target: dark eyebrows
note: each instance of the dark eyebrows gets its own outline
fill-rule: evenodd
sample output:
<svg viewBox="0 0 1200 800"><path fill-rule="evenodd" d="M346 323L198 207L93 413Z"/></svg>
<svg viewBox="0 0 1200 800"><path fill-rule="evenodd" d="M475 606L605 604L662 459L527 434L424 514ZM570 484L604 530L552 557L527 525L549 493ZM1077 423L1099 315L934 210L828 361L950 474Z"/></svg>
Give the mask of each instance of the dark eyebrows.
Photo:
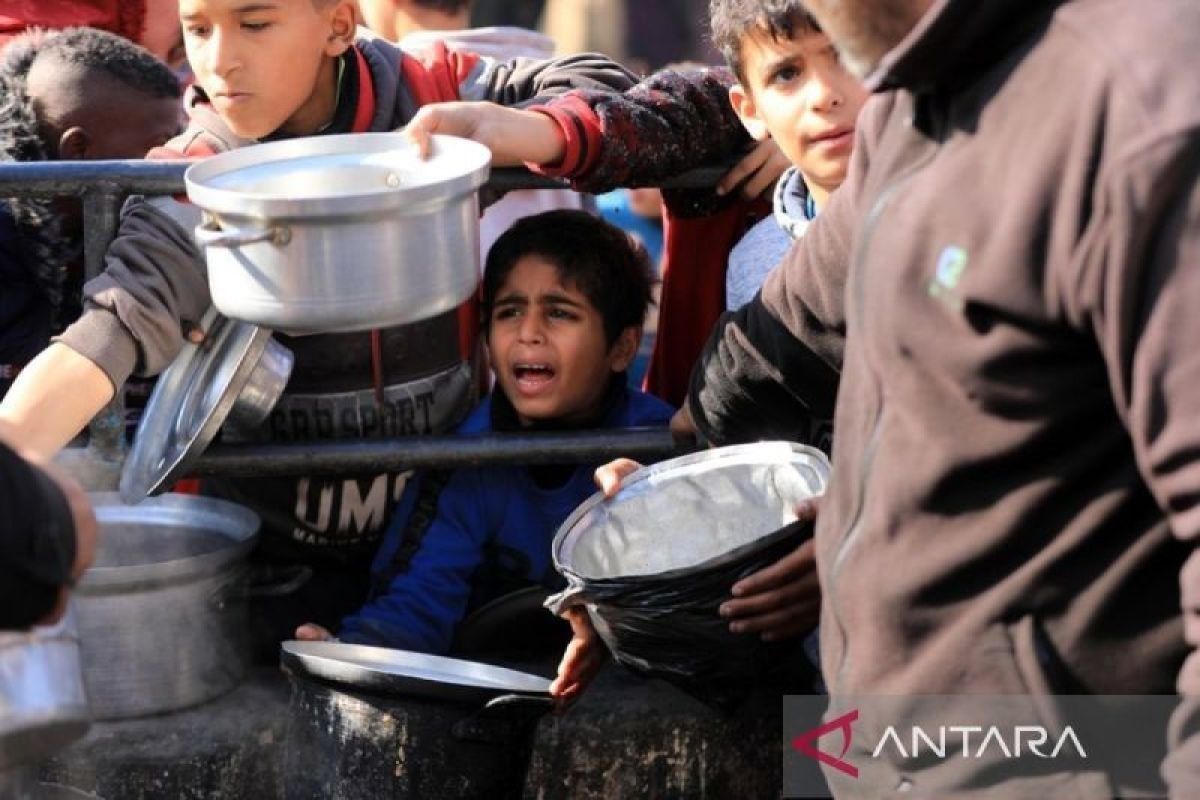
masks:
<svg viewBox="0 0 1200 800"><path fill-rule="evenodd" d="M768 78L774 76L783 69L793 67L798 63L802 66L806 63L803 56L793 55L788 55L767 63L764 73Z"/></svg>
<svg viewBox="0 0 1200 800"><path fill-rule="evenodd" d="M555 293L548 293L537 296L537 301L544 305L567 306L574 308L583 308L584 304L569 296ZM500 295L493 303L493 307L510 306L518 305L525 306L530 305L530 300L526 295L519 293L511 293L504 295Z"/></svg>
<svg viewBox="0 0 1200 800"><path fill-rule="evenodd" d="M232 13L239 14L248 14L263 11L270 11L279 10L278 3L260 1L245 4L232 9ZM179 15L182 22L190 22L204 17L206 15L194 13L187 13Z"/></svg>
<svg viewBox="0 0 1200 800"><path fill-rule="evenodd" d="M540 298L545 304L569 306L575 308L584 308L583 304L568 296L554 293L547 293Z"/></svg>
<svg viewBox="0 0 1200 800"><path fill-rule="evenodd" d="M528 305L528 298L522 294L516 293L508 293L510 294L501 295L497 297L493 304L494 307L518 305Z"/></svg>

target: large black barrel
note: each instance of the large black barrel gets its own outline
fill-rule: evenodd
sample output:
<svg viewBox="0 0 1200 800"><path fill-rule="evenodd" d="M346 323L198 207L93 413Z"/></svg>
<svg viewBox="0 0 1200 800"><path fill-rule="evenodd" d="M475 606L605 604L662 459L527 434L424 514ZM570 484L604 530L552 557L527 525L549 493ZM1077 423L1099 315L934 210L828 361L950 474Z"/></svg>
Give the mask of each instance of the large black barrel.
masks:
<svg viewBox="0 0 1200 800"><path fill-rule="evenodd" d="M543 679L481 664L391 650L333 643L286 643L282 661L292 688L288 740L284 766L285 797L291 800L306 798L353 800L468 798L495 800L521 798L538 720L551 707ZM393 668L385 665L392 655L397 661Z"/></svg>

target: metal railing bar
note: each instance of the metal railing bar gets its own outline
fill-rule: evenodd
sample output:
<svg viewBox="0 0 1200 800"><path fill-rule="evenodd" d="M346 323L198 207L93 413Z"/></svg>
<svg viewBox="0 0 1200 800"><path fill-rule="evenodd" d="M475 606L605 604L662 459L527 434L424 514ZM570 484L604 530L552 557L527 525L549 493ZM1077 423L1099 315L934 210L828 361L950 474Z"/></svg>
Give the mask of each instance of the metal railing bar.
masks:
<svg viewBox="0 0 1200 800"><path fill-rule="evenodd" d="M622 456L647 463L694 451L696 446L678 445L666 428L630 428L604 430L518 434L426 436L383 440L255 445L213 445L192 469L194 475L241 477L325 475L351 474L372 471L399 471L412 468L448 469L480 466L603 463Z"/></svg>
<svg viewBox="0 0 1200 800"><path fill-rule="evenodd" d="M195 475L251 476L295 476L420 468L453 468L465 466L600 463L622 456L650 463L695 449L675 443L666 429L623 429L598 431L546 432L475 437L447 436L365 441L319 442L258 445L215 445L200 459ZM0 163L0 198L81 196L83 204L86 276L94 277L103 270L105 252L118 231L120 202L129 194L161 195L182 194L185 190L183 175L191 161L120 160L116 161ZM122 397L120 393L90 424L88 451L94 458L118 463L124 454ZM494 169L488 186L498 191L566 188L567 182L543 177L521 168ZM695 169L656 184L663 188L701 189L714 187L733 162Z"/></svg>
<svg viewBox="0 0 1200 800"><path fill-rule="evenodd" d="M117 160L113 161L76 161L12 163L0 164L0 197L50 197L77 194L94 184L107 184L124 193L154 195L178 194L184 192L183 173L192 162L182 161ZM498 168L493 171L488 185L496 190L551 189L567 187L565 181L543 177L521 168ZM695 189L715 186L731 164L723 164L697 168L658 183L659 187Z"/></svg>

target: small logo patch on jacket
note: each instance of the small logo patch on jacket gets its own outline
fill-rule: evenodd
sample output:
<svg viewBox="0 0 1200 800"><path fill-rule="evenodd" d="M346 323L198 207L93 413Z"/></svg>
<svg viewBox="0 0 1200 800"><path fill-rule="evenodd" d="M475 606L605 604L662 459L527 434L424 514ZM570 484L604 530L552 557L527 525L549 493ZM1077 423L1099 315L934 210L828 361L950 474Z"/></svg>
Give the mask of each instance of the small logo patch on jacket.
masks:
<svg viewBox="0 0 1200 800"><path fill-rule="evenodd" d="M963 301L956 290L968 264L968 255L965 249L954 245L945 247L939 256L933 277L927 285L929 295L945 304L956 311L962 311Z"/></svg>

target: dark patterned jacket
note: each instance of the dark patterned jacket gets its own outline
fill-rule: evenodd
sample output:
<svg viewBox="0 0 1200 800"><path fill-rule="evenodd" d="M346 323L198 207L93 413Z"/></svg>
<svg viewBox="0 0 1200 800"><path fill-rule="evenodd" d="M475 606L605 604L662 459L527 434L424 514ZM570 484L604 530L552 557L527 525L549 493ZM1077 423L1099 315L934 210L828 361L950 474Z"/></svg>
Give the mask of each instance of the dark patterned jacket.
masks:
<svg viewBox="0 0 1200 800"><path fill-rule="evenodd" d="M51 336L78 312L78 285L71 282L68 276L78 277L80 242L67 236L61 229L60 220L46 199L11 198L0 201L0 397L5 393L19 369L47 345ZM37 131L37 117L25 91L23 77L34 54L33 49L13 44L4 54L0 70L0 163L45 161L47 157Z"/></svg>

